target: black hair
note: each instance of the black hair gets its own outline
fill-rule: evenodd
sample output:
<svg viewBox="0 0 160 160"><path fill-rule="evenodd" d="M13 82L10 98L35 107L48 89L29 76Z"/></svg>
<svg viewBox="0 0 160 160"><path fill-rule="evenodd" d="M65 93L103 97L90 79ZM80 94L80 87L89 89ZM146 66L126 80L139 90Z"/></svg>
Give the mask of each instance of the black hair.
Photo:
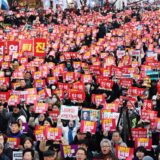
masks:
<svg viewBox="0 0 160 160"><path fill-rule="evenodd" d="M28 149L30 148L26 149L23 151L23 155L24 157L25 153L30 152L32 156L33 159L34 157L34 150L32 149Z"/></svg>
<svg viewBox="0 0 160 160"><path fill-rule="evenodd" d="M18 125L19 128L20 126L19 122L15 121L13 121L12 120L11 125L16 124L14 125Z"/></svg>
<svg viewBox="0 0 160 160"><path fill-rule="evenodd" d="M26 137L23 142L23 146L24 148L24 144L27 140L31 142L30 143L32 144L32 147L34 145L33 141L34 140L29 137Z"/></svg>
<svg viewBox="0 0 160 160"><path fill-rule="evenodd" d="M136 153L139 152L145 153L143 154L146 155L146 149L142 146L140 146L136 148L135 151L135 155L136 157Z"/></svg>
<svg viewBox="0 0 160 160"><path fill-rule="evenodd" d="M78 148L76 153L80 150L84 151L84 152L87 157L87 152L83 147L79 147L81 148Z"/></svg>
<svg viewBox="0 0 160 160"><path fill-rule="evenodd" d="M55 151L51 150L46 150L48 151L43 152L43 156L46 157L48 157L53 156L51 157L55 156Z"/></svg>
<svg viewBox="0 0 160 160"><path fill-rule="evenodd" d="M46 119L45 117L44 123L45 121L49 122L52 127L53 124L51 119L47 117Z"/></svg>

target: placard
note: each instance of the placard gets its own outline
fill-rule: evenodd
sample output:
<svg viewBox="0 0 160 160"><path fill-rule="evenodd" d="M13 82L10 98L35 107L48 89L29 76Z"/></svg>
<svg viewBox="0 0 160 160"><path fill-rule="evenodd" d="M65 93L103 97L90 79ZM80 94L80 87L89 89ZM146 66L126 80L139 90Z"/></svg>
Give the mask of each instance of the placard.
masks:
<svg viewBox="0 0 160 160"><path fill-rule="evenodd" d="M12 154L12 158L14 158L11 160L22 160L23 158L23 151L22 150L16 151L13 150Z"/></svg>
<svg viewBox="0 0 160 160"><path fill-rule="evenodd" d="M68 120L73 120L77 119L78 115L78 106L69 106L61 105L60 115L61 119Z"/></svg>
<svg viewBox="0 0 160 160"><path fill-rule="evenodd" d="M61 140L62 136L62 128L46 128L45 132L47 140L55 140L58 141L56 140Z"/></svg>
<svg viewBox="0 0 160 160"><path fill-rule="evenodd" d="M78 147L78 145L62 145L60 146L61 154L61 155L63 159L67 158L71 158L75 157Z"/></svg>
<svg viewBox="0 0 160 160"><path fill-rule="evenodd" d="M100 120L100 111L98 110L93 109L83 108L81 112L81 120L92 121L96 121Z"/></svg>
<svg viewBox="0 0 160 160"><path fill-rule="evenodd" d="M151 150L152 148L152 139L150 138L135 138L135 148L140 147L138 146L142 146L147 149Z"/></svg>
<svg viewBox="0 0 160 160"><path fill-rule="evenodd" d="M90 132L88 133L95 134L96 130L96 122L90 121L85 121L83 120L81 121L80 132L85 133Z"/></svg>
<svg viewBox="0 0 160 160"><path fill-rule="evenodd" d="M119 160L120 159L131 160L133 158L134 150L135 149L131 148L120 146L116 146L116 158L117 156Z"/></svg>
<svg viewBox="0 0 160 160"><path fill-rule="evenodd" d="M147 138L147 129L143 128L133 128L131 129L133 140L135 140L137 138Z"/></svg>
<svg viewBox="0 0 160 160"><path fill-rule="evenodd" d="M34 41L34 56L37 57L45 57L46 42L46 39L40 38L35 38Z"/></svg>

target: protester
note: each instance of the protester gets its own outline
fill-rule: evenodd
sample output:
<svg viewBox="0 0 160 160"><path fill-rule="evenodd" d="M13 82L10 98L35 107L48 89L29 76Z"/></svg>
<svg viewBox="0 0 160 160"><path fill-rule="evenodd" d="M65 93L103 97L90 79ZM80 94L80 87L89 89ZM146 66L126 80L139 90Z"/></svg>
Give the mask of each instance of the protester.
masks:
<svg viewBox="0 0 160 160"><path fill-rule="evenodd" d="M0 104L0 144L2 144L2 156L6 155L11 159L53 159L57 160L70 159L86 159L90 160L99 159L128 159L133 160L152 158L156 160L159 158L160 116L160 84L159 75L160 65L159 61L160 57L159 39L160 25L160 10L154 6L151 8L146 4L143 9L139 6L131 6L131 8L123 8L122 1L120 6L124 11L113 10L109 12L103 1L99 1L103 7L98 7L90 1L82 2L76 1L78 8L69 8L66 0L59 5L57 1L43 1L44 8L35 9L16 7L8 12L0 11ZM51 5L55 8L53 12Z"/></svg>

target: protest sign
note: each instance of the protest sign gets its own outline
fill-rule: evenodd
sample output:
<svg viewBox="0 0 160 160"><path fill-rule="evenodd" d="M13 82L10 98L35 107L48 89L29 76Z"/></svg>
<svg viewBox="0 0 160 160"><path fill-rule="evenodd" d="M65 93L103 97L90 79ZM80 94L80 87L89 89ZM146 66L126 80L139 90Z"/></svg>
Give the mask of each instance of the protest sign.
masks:
<svg viewBox="0 0 160 160"><path fill-rule="evenodd" d="M57 140L55 141L60 140L61 140L62 134L62 128L49 128L51 127L45 129L45 133L47 140Z"/></svg>
<svg viewBox="0 0 160 160"><path fill-rule="evenodd" d="M116 146L116 158L117 156L119 160L120 159L131 160L133 157L134 152L133 148L131 148L120 146Z"/></svg>
<svg viewBox="0 0 160 160"><path fill-rule="evenodd" d="M80 130L83 134L84 133L90 132L91 134L95 134L96 130L96 122L90 121L86 121L82 120L81 123Z"/></svg>
<svg viewBox="0 0 160 160"><path fill-rule="evenodd" d="M94 121L100 120L100 111L98 110L93 109L83 108L81 112L81 120Z"/></svg>
<svg viewBox="0 0 160 160"><path fill-rule="evenodd" d="M22 150L16 151L13 150L12 157L13 159L11 160L22 160L23 158L23 151Z"/></svg>
<svg viewBox="0 0 160 160"><path fill-rule="evenodd" d="M60 146L61 154L61 155L63 159L67 158L71 158L75 157L77 149L78 149L78 145L62 145Z"/></svg>
<svg viewBox="0 0 160 160"><path fill-rule="evenodd" d="M44 57L45 55L46 43L46 39L40 38L35 38L34 41L34 56L37 57Z"/></svg>
<svg viewBox="0 0 160 160"><path fill-rule="evenodd" d="M138 146L143 146L147 149L151 150L152 146L152 139L150 138L135 138L135 148L140 147Z"/></svg>
<svg viewBox="0 0 160 160"><path fill-rule="evenodd" d="M61 119L69 120L73 120L77 119L78 115L78 106L69 106L61 105L60 115Z"/></svg>
<svg viewBox="0 0 160 160"><path fill-rule="evenodd" d="M133 139L135 140L135 138L147 138L147 129L143 128L132 128L131 130Z"/></svg>

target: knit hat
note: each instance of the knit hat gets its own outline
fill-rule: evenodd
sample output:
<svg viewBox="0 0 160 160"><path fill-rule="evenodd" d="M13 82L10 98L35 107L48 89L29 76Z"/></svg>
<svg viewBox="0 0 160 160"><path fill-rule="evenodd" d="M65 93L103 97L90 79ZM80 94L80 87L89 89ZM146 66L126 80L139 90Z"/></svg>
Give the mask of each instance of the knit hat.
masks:
<svg viewBox="0 0 160 160"><path fill-rule="evenodd" d="M145 160L153 160L153 158L149 156L146 156L142 159Z"/></svg>

